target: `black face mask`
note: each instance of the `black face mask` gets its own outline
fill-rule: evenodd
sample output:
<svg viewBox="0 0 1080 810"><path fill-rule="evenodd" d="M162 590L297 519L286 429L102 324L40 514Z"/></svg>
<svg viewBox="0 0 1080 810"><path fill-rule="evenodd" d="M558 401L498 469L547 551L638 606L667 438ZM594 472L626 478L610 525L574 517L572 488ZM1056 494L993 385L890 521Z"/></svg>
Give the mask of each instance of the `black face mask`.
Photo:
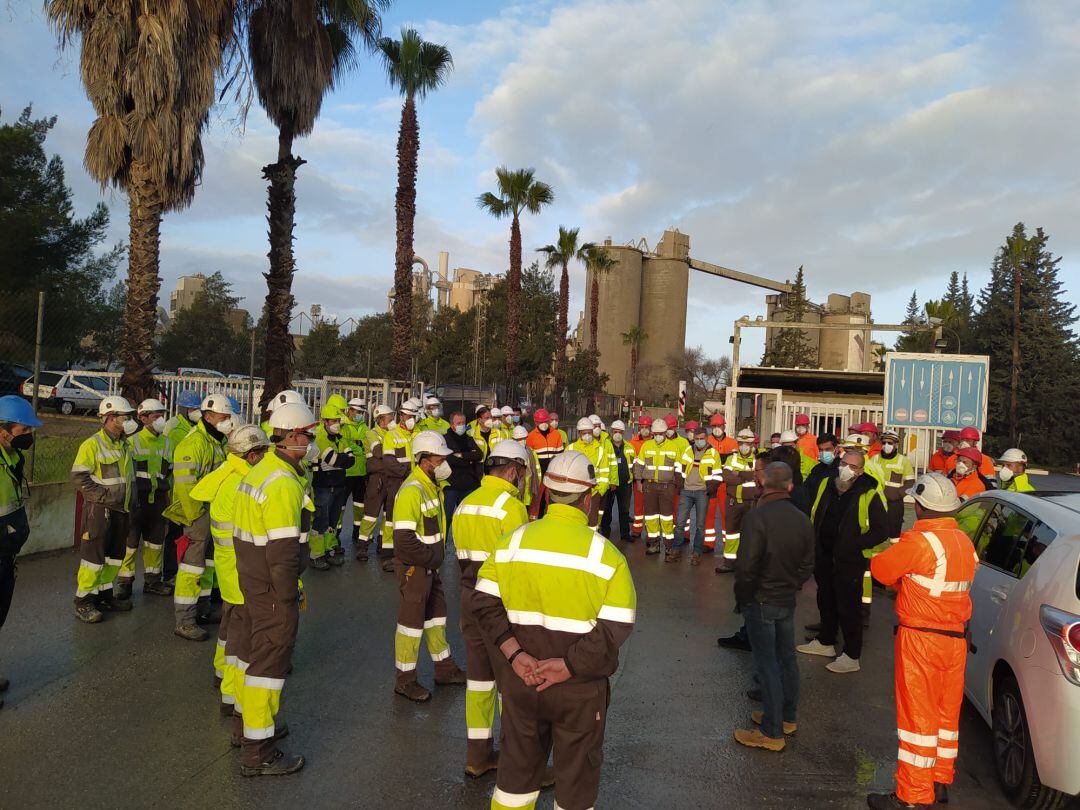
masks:
<svg viewBox="0 0 1080 810"><path fill-rule="evenodd" d="M22 451L30 449L34 443L34 433L28 433L15 436L14 435L11 441L11 446L16 449Z"/></svg>

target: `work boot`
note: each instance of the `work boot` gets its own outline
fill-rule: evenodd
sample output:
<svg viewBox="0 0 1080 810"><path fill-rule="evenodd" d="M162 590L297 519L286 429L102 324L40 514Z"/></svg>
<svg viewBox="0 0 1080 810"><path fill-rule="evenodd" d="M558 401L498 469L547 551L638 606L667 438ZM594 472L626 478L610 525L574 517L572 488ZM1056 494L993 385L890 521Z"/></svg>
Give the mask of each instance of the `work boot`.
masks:
<svg viewBox="0 0 1080 810"><path fill-rule="evenodd" d="M113 585L112 596L114 599L131 601L132 591L132 583L128 581L122 584L118 582Z"/></svg>
<svg viewBox="0 0 1080 810"><path fill-rule="evenodd" d="M387 573L395 573L394 562L394 557L386 557L381 560L381 566L383 571Z"/></svg>
<svg viewBox="0 0 1080 810"><path fill-rule="evenodd" d="M160 595L165 596L172 596L174 588L172 584L160 581L144 583L142 590L144 594Z"/></svg>
<svg viewBox="0 0 1080 810"><path fill-rule="evenodd" d="M466 683L466 674L456 663L453 659L447 659L443 661L436 662L434 666L435 674L435 683L438 685L454 685Z"/></svg>
<svg viewBox="0 0 1080 810"><path fill-rule="evenodd" d="M100 623L104 617L102 612L92 603L87 602L85 603L76 604L75 609L75 614L78 619L85 623Z"/></svg>
<svg viewBox="0 0 1080 810"><path fill-rule="evenodd" d="M658 541L646 541L645 554L648 555L654 555L660 553L660 545Z"/></svg>
<svg viewBox="0 0 1080 810"><path fill-rule="evenodd" d="M719 647L727 649L731 649L751 652L751 645L747 638L739 633L736 633L728 637L721 637L716 640Z"/></svg>
<svg viewBox="0 0 1080 810"><path fill-rule="evenodd" d="M343 555L340 551L340 549L334 549L335 553L328 557L329 566L338 567L343 566L345 561Z"/></svg>
<svg viewBox="0 0 1080 810"><path fill-rule="evenodd" d="M870 608L868 605L862 605L861 610L862 623L864 628L869 628L870 624Z"/></svg>
<svg viewBox="0 0 1080 810"><path fill-rule="evenodd" d="M210 611L211 612L197 614L196 619L196 623L201 626L206 625L213 625L220 624L221 618L220 612Z"/></svg>
<svg viewBox="0 0 1080 810"><path fill-rule="evenodd" d="M132 610L133 606L131 600L119 598L113 594L98 598L98 607L101 611L108 612L127 612Z"/></svg>
<svg viewBox="0 0 1080 810"><path fill-rule="evenodd" d="M196 625L184 625L175 628L174 634L186 640L199 642L204 641L209 637L209 633L204 629Z"/></svg>
<svg viewBox="0 0 1080 810"><path fill-rule="evenodd" d="M310 568L322 571L329 570L330 565L325 556L318 556L310 560Z"/></svg>
<svg viewBox="0 0 1080 810"><path fill-rule="evenodd" d="M797 646L796 651L804 654L835 658L837 654L835 649L835 645L826 645L822 643L816 638L806 644Z"/></svg>
<svg viewBox="0 0 1080 810"><path fill-rule="evenodd" d="M680 562L681 554L678 550L673 549L669 549L665 551L664 562L667 563L676 563Z"/></svg>
<svg viewBox="0 0 1080 810"><path fill-rule="evenodd" d="M935 798L935 803L940 804L949 804L948 789L948 784L934 782ZM0 691L2 691L2 687L0 687Z"/></svg>
<svg viewBox="0 0 1080 810"><path fill-rule="evenodd" d="M275 751L273 755L266 761L255 767L241 765L241 774L246 777L287 775L298 772L304 767L305 761L303 755L296 755L286 754L280 751Z"/></svg>
<svg viewBox="0 0 1080 810"><path fill-rule="evenodd" d="M4 678L0 678L0 692L7 691L10 685L9 679Z"/></svg>
<svg viewBox="0 0 1080 810"><path fill-rule="evenodd" d="M395 682L394 690L396 694L402 695L412 701L420 703L427 701L431 698L431 692L422 686L415 679L402 682Z"/></svg>
<svg viewBox="0 0 1080 810"><path fill-rule="evenodd" d="M775 752L779 752L784 750L786 743L784 739L776 739L765 736L759 729L750 730L738 729L734 731L734 739L744 746L756 748L761 748Z"/></svg>
<svg viewBox="0 0 1080 810"><path fill-rule="evenodd" d="M691 566L699 566L701 562L701 554L694 552L690 556L690 562L689 560Z"/></svg>
<svg viewBox="0 0 1080 810"><path fill-rule="evenodd" d="M791 723L784 721L783 724L783 733L786 735L790 735L796 733L798 727L797 723ZM751 712L751 721L760 726L763 720L763 710L755 710Z"/></svg>
<svg viewBox="0 0 1080 810"><path fill-rule="evenodd" d="M465 769L465 773L472 778L479 778L489 772L498 768L498 754L493 752L489 758L480 764L466 764Z"/></svg>
<svg viewBox="0 0 1080 810"><path fill-rule="evenodd" d="M750 689L745 692L746 696L750 701L759 703L763 702L763 697L760 689L755 687Z"/></svg>
<svg viewBox="0 0 1080 810"><path fill-rule="evenodd" d="M228 704L220 701L219 706L219 712L222 717L226 718L230 718L234 713L234 708L233 704Z"/></svg>
<svg viewBox="0 0 1080 810"><path fill-rule="evenodd" d="M369 558L367 543L366 542L356 541L354 545L356 549L355 560L362 562L367 562Z"/></svg>
<svg viewBox="0 0 1080 810"><path fill-rule="evenodd" d="M860 663L858 659L853 659L842 653L837 659L827 665L826 669L831 672L842 674L852 673L860 671Z"/></svg>
<svg viewBox="0 0 1080 810"><path fill-rule="evenodd" d="M735 568L731 561L725 558L714 568L714 573L720 575L734 572Z"/></svg>
<svg viewBox="0 0 1080 810"><path fill-rule="evenodd" d="M289 735L289 730L287 723L283 722L279 725L275 723L275 732L271 739L273 741L279 740ZM231 747L238 748L242 746L242 735L233 732L230 739Z"/></svg>
<svg viewBox="0 0 1080 810"><path fill-rule="evenodd" d="M895 793L876 793L867 795L867 804L870 810L898 810L905 809L928 808L933 806L930 804L915 804L903 802L897 797Z"/></svg>

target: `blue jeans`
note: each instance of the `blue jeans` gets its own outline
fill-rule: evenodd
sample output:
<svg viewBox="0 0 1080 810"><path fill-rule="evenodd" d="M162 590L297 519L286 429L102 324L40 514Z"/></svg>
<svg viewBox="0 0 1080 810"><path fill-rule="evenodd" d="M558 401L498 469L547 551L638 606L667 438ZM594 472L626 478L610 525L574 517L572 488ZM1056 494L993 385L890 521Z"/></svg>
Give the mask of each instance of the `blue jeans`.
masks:
<svg viewBox="0 0 1080 810"><path fill-rule="evenodd" d="M694 524L693 551L700 554L704 551L705 516L708 499L706 490L697 491L685 489L680 493L678 511L675 523L673 549L680 550L685 543L684 534L684 529L692 509L696 515Z"/></svg>
<svg viewBox="0 0 1080 810"><path fill-rule="evenodd" d="M751 644L755 670L759 679L764 710L761 731L765 736L776 739L783 739L783 722L795 723L799 693L799 674L796 656L794 630L794 608L754 603L741 605Z"/></svg>
<svg viewBox="0 0 1080 810"><path fill-rule="evenodd" d="M312 521L312 530L318 533L324 533L336 529L337 524L349 496L349 490L345 485L339 486L313 488L315 510Z"/></svg>

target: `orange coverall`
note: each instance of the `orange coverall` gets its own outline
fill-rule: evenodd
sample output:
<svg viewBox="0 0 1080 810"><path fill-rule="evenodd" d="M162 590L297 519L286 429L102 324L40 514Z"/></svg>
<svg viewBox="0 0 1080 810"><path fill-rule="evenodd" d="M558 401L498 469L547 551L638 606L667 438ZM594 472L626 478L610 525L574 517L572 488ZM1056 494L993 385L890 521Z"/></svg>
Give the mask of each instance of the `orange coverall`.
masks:
<svg viewBox="0 0 1080 810"><path fill-rule="evenodd" d="M895 641L895 687L899 744L896 795L902 802L933 805L935 798L934 783L952 784L958 747L958 723L963 694L967 642L963 635L972 610L969 592L979 560L971 542L952 517L918 520L912 529L903 533L898 543L871 558L870 567L873 576L885 585L897 585L896 612L900 622Z"/></svg>
<svg viewBox="0 0 1080 810"><path fill-rule="evenodd" d="M996 474L996 469L993 461L987 454L983 453L981 462L979 467L979 471L985 478L993 478ZM956 452L946 458L946 474L953 471L955 468L958 455Z"/></svg>
<svg viewBox="0 0 1080 810"><path fill-rule="evenodd" d="M717 538L716 519L719 515L720 537L722 543L726 524L726 485L721 480L715 496L709 499L707 503L704 525L705 529L704 545L710 549L715 548ZM737 451L738 445L737 441L727 434L719 439L709 434L708 441L720 456L722 463L726 463L729 456Z"/></svg>
<svg viewBox="0 0 1080 810"><path fill-rule="evenodd" d="M633 485L633 515L631 535L636 538L640 536L643 530L644 522L644 495L640 483L636 482ZM642 438L639 430L630 440L635 456L639 454L642 446L648 439Z"/></svg>

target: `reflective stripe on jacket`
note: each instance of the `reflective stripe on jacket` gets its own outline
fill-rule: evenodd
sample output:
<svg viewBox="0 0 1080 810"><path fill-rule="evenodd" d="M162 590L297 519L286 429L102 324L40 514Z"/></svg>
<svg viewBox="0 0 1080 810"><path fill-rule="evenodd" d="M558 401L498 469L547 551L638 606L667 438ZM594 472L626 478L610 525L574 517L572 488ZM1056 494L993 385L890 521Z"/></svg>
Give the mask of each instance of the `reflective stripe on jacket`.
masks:
<svg viewBox="0 0 1080 810"><path fill-rule="evenodd" d="M132 508L135 496L135 471L130 446L126 438L112 439L103 428L82 443L77 452L71 471L72 480L82 491L84 499L89 502L101 504L108 508L126 512Z"/></svg>
<svg viewBox="0 0 1080 810"><path fill-rule="evenodd" d="M189 526L207 510L206 504L192 499L190 493L198 480L219 466L226 459L225 436L219 440L209 434L205 422L201 422L188 434L174 450L172 467L173 481L170 503L163 515L177 524Z"/></svg>
<svg viewBox="0 0 1080 810"><path fill-rule="evenodd" d="M166 491L171 464L172 448L167 433L156 435L148 428L144 427L132 438L132 452L135 465L136 482L141 499L148 503L153 503L157 493Z"/></svg>
<svg viewBox="0 0 1080 810"><path fill-rule="evenodd" d="M667 439L659 444L652 438L643 443L635 459L633 467L633 478L637 481L656 483L681 483L683 478L682 455L679 447L673 442Z"/></svg>
<svg viewBox="0 0 1080 810"><path fill-rule="evenodd" d="M252 467L244 458L230 453L223 464L200 480L191 491L191 497L195 500L208 503L211 521L210 532L215 546L214 550L215 572L223 600L232 604L243 604L244 600L239 584L233 538L234 531L233 512L239 486Z"/></svg>
<svg viewBox="0 0 1080 810"><path fill-rule="evenodd" d="M415 566L434 571L438 570L444 558L445 514L441 488L419 467L415 467L401 486L395 498L393 512L393 538L394 556L407 566Z"/></svg>
<svg viewBox="0 0 1080 810"><path fill-rule="evenodd" d="M579 440L570 444L567 451L576 451L585 455L593 465L596 484L593 489L593 493L597 495L604 495L610 487L610 466L612 461L604 444L596 439L587 444Z"/></svg>
<svg viewBox="0 0 1080 810"><path fill-rule="evenodd" d="M753 479L753 472L757 457L753 453L748 458L736 452L729 457L727 462L723 467L723 478L727 488L727 495L738 503L742 503L754 500L757 493L756 488L756 483Z"/></svg>
<svg viewBox="0 0 1080 810"><path fill-rule="evenodd" d="M455 510L452 520L452 533L461 574L461 584L463 588L472 589L475 585L477 574L481 566L494 551L497 543L500 538L528 522L528 514L514 486L498 476L484 475L479 487L464 498Z"/></svg>

